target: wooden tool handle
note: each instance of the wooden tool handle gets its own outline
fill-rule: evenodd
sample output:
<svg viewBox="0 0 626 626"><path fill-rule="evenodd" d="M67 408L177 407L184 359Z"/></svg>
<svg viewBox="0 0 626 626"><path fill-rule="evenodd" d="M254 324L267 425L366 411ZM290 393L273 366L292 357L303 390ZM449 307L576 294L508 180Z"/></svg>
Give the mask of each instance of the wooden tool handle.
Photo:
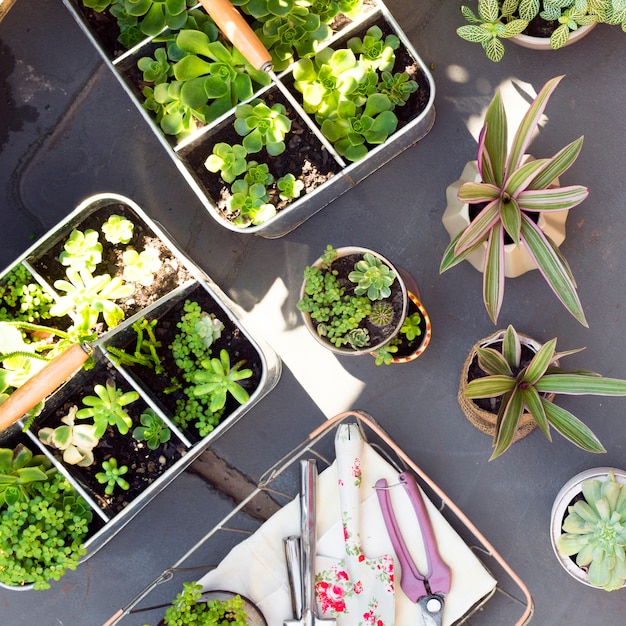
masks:
<svg viewBox="0 0 626 626"><path fill-rule="evenodd" d="M267 71L271 70L271 55L250 26L234 6L227 0L199 0L202 5L221 31L255 69Z"/></svg>
<svg viewBox="0 0 626 626"><path fill-rule="evenodd" d="M89 357L89 349L79 344L75 344L45 365L42 369L25 382L22 386L16 389L0 406L0 431L5 430L53 392L79 368Z"/></svg>

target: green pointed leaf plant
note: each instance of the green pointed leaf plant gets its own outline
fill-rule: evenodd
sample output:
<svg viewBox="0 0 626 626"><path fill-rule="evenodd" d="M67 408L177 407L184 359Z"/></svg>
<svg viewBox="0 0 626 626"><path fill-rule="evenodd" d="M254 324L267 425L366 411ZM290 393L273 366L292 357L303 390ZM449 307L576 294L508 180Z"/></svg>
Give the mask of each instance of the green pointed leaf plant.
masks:
<svg viewBox="0 0 626 626"><path fill-rule="evenodd" d="M555 181L573 164L581 150L583 136L569 144L552 157L529 161L525 159L526 150L549 99L563 76L558 76L548 81L539 92L524 116L513 138L510 150L507 150L507 120L500 93L496 93L488 108L478 143L478 168L481 178L480 182L465 182L458 191L458 198L465 203L483 206L477 216L452 240L444 253L440 268L441 273L458 264L474 251L486 247L483 275L483 299L490 318L495 324L502 304L505 283L504 248L506 234L517 245L526 249L549 286L568 311L583 325L588 326L576 289L576 283L568 264L553 240L538 227L537 219L542 213L569 210L581 203L588 196L588 189L581 185L554 187Z"/></svg>
<svg viewBox="0 0 626 626"><path fill-rule="evenodd" d="M548 440L551 441L551 427L571 442L584 450L595 453L601 453L606 451L594 433L579 419L570 412L556 405L549 398L551 394L626 396L626 380L603 377L596 373L585 370L566 370L556 364L561 358L582 351L578 349L562 352L556 352L556 338L545 343L536 353L528 365L522 367L520 338L513 326L509 326L504 333L501 352L490 346L477 349L479 367L488 375L470 381L464 391L465 398L473 399L502 397L501 404L497 417L496 428L493 442L494 450L490 460L494 459L506 451L513 443L516 430L524 412L529 413Z"/></svg>
<svg viewBox="0 0 626 626"><path fill-rule="evenodd" d="M617 482L614 473L610 471L607 480L589 479L582 483L582 499L574 501L568 508L568 513L563 522L562 528L564 532L557 538L557 547L560 553L569 557L575 557L576 565L587 572L587 580L591 585L610 591L621 589L626 583L626 491L623 484Z"/></svg>

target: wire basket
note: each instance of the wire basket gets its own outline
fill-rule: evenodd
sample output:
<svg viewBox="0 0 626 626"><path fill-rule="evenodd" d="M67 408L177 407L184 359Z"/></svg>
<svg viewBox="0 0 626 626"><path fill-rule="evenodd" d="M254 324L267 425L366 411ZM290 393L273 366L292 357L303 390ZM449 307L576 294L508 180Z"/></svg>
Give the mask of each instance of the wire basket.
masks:
<svg viewBox="0 0 626 626"><path fill-rule="evenodd" d="M530 622L534 611L532 597L526 585L491 544L457 506L441 489L391 438L372 417L361 411L348 411L335 416L308 435L307 439L265 471L249 495L234 505L232 511L213 527L175 563L164 571L124 607L119 609L103 626L113 626L123 621L125 626L158 625L166 609L182 588L184 582L199 580L206 572L215 568L237 544L253 534L268 518L299 495L299 460L306 458L316 458L321 472L333 463L335 454L334 439L337 426L348 421L358 423L364 438L377 452L399 471L413 471L421 488L480 561L497 583L492 591L473 606L453 625L470 624L485 626L500 626L507 623L522 626Z"/></svg>

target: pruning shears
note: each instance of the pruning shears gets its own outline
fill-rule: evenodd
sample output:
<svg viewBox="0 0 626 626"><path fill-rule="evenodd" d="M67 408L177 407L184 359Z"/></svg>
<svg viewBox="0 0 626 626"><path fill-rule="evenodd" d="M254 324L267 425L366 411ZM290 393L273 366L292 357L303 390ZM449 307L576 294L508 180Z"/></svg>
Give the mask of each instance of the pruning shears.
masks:
<svg viewBox="0 0 626 626"><path fill-rule="evenodd" d="M387 480L383 478L376 482L376 490L387 530L401 567L400 587L411 601L420 605L427 626L441 626L445 600L451 585L451 575L449 566L441 558L433 531L432 524L423 499L414 477L411 473L404 472L398 475L399 482L404 488L415 511L422 537L427 561L427 569L425 573L420 572L409 552L401 533L392 507Z"/></svg>

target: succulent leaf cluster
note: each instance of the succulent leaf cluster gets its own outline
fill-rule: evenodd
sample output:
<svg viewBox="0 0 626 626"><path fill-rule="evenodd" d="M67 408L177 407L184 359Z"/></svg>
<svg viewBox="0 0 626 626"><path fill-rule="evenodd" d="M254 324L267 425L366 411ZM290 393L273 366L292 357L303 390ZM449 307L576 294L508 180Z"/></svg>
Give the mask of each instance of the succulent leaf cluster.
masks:
<svg viewBox="0 0 626 626"><path fill-rule="evenodd" d="M557 540L558 549L562 554L575 557L576 564L586 570L589 583L609 591L620 589L626 582L626 491L623 484L616 482L613 472L610 472L608 479L603 481L592 479L584 481L582 485L582 499L569 506L562 528L564 532Z"/></svg>
<svg viewBox="0 0 626 626"><path fill-rule="evenodd" d="M357 284L355 291L356 295L366 295L371 301L381 300L387 298L391 295L391 288L396 276L392 269L379 258L368 252L366 252L361 260L357 261L352 272L348 276L349 280Z"/></svg>

